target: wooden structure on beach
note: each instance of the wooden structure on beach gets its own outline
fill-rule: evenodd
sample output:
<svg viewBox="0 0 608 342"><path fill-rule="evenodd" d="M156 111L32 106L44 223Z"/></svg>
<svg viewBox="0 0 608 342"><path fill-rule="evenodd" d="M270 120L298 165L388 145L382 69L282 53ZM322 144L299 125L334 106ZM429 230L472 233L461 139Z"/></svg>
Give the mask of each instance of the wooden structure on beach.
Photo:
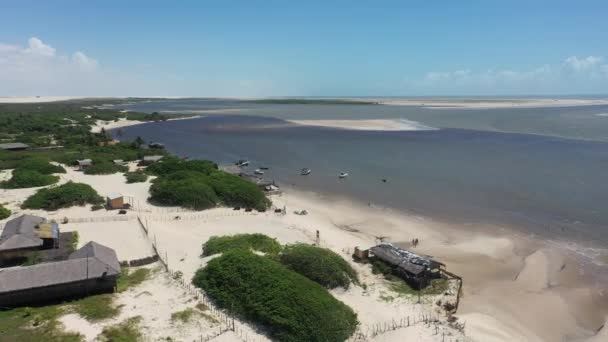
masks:
<svg viewBox="0 0 608 342"><path fill-rule="evenodd" d="M125 208L124 198L122 194L118 193L110 193L106 198L106 205L107 209L121 209Z"/></svg>
<svg viewBox="0 0 608 342"><path fill-rule="evenodd" d="M426 256L421 256L399 247L393 245L389 243L382 243L369 249L368 254L369 258L379 260L392 267L394 271L412 287L416 289L421 289L429 285L431 280L441 278L442 269L445 265Z"/></svg>
<svg viewBox="0 0 608 342"><path fill-rule="evenodd" d="M0 149L10 151L19 151L26 150L30 148L30 146L26 144L18 142L14 142L16 143L4 143L0 144Z"/></svg>
<svg viewBox="0 0 608 342"><path fill-rule="evenodd" d="M0 265L15 259L23 258L32 252L37 250L59 248L59 238L60 232L58 224L54 222L47 222L45 218L25 214L6 222L0 238Z"/></svg>
<svg viewBox="0 0 608 342"><path fill-rule="evenodd" d="M39 305L69 298L76 298L98 293L111 292L115 289L117 278L120 273L120 267L115 250L94 242L90 242L71 254L67 260L43 263L25 267L21 266L0 269L0 307L15 307L25 305Z"/></svg>

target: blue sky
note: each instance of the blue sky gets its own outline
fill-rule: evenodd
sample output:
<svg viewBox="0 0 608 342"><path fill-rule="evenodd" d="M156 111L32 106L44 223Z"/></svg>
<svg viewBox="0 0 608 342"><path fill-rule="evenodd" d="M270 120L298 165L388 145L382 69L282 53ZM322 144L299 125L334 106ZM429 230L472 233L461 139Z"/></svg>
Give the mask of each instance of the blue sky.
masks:
<svg viewBox="0 0 608 342"><path fill-rule="evenodd" d="M52 1L2 0L0 4L0 95L86 95L183 96L353 96L575 94L608 94L608 1L300 1Z"/></svg>

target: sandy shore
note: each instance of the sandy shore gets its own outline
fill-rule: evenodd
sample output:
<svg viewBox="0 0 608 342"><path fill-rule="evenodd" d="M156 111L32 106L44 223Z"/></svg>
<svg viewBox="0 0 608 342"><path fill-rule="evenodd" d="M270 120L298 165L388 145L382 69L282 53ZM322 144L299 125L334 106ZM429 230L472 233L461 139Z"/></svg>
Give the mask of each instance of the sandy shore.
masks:
<svg viewBox="0 0 608 342"><path fill-rule="evenodd" d="M0 96L0 103L36 103L51 102L66 101L68 100L84 98L85 97L63 96L26 96L4 97Z"/></svg>
<svg viewBox="0 0 608 342"><path fill-rule="evenodd" d="M109 121L97 120L96 124L91 127L91 133L99 133L102 128L107 131L108 130L131 126L136 125L148 123L153 123L151 122L136 120L129 120L125 118L121 118L116 121ZM184 120L200 118L202 116L195 116L185 117L171 118L166 121Z"/></svg>
<svg viewBox="0 0 608 342"><path fill-rule="evenodd" d="M430 98L428 99L378 99L378 103L385 105L406 106L422 106L434 109L448 109L452 108L481 109L506 108L528 108L551 107L591 106L592 105L608 105L608 99L527 99L517 98L501 100L483 100L485 99L460 101L457 99L442 99Z"/></svg>
<svg viewBox="0 0 608 342"><path fill-rule="evenodd" d="M346 129L357 130L397 131L433 130L436 128L424 125L418 122L404 119L380 119L358 120L329 120L322 119L318 120L287 120L290 122L300 125L326 127Z"/></svg>
<svg viewBox="0 0 608 342"><path fill-rule="evenodd" d="M418 304L415 297L400 296L393 292L382 278L371 273L369 265L351 263L358 273L365 288L355 286L348 290L333 290L333 294L357 312L363 330L396 319L429 315L440 320L437 333L435 326L422 324L381 334L371 339L377 341L402 341L408 339L423 341L441 341L444 334L450 338L445 341L468 338L475 341L536 341L587 340L597 342L607 335L606 329L593 336L606 320L608 309L606 298L586 282L576 261L562 252L495 227L460 227L387 209L372 207L345 199L324 197L291 189L272 199L275 207L287 207L287 215L277 215L271 211L264 213L248 213L221 208L199 212L167 207L157 207L147 203L149 182L126 184L122 174L91 176L70 169L61 178L62 183L70 180L88 183L102 195L118 191L127 197L133 208L123 221L116 221L116 211L91 211L89 207L75 207L52 212L26 211L56 219L70 217L70 223L62 225L64 231L79 231L81 245L95 239L115 249L121 261L150 255L151 240L156 241L160 253L166 257L172 270L182 272L185 279L190 279L196 270L209 260L200 258L202 244L212 235L260 232L276 238L282 243L313 242L318 229L322 246L332 249L348 260L355 246L370 247L381 237L409 247L409 241L416 236L421 242L416 252L430 255L447 264L447 269L464 277L464 284L461 303L457 316L465 325L464 334L446 324L446 317L434 304L437 300L450 298L453 294L443 294ZM119 301L125 304L122 315L115 320L95 325L85 324L80 317L71 315L61 319L68 329L82 332L92 339L106 325L126 317L144 315L143 330L148 337L168 336L163 331L179 331L170 323L170 313L192 304L163 278L154 279L128 293L119 295ZM19 207L20 203L37 189L0 190L0 201L15 212L13 217L23 212ZM206 329L206 325L176 336L192 339ZM142 235L136 219L138 215L149 227L149 237ZM217 340L231 341L237 338L224 333ZM293 211L303 209L310 213L305 216L294 215ZM152 298L141 299L138 295L146 292L155 294ZM0 177L8 177L5 171Z"/></svg>

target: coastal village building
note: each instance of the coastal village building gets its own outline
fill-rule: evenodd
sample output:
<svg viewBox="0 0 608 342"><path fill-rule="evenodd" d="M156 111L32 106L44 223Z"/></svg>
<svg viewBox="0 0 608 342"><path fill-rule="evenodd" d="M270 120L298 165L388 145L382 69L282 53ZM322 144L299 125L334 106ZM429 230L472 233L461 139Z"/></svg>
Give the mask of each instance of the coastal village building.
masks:
<svg viewBox="0 0 608 342"><path fill-rule="evenodd" d="M431 280L436 279L441 277L441 267L445 265L428 257L418 255L411 252L388 243L383 243L369 249L368 254L369 258L375 258L391 266L396 272L400 276L411 286L416 289L421 289L427 286Z"/></svg>
<svg viewBox="0 0 608 342"><path fill-rule="evenodd" d="M17 142L18 143L6 143L0 144L0 149L5 150L13 151L17 151L26 150L30 148L30 146L26 144Z"/></svg>
<svg viewBox="0 0 608 342"><path fill-rule="evenodd" d="M44 218L26 214L8 221L5 225L0 238L0 264L13 259L25 257L30 252L37 250L55 248L59 248L59 236L60 232L58 224L54 222L47 222Z"/></svg>
<svg viewBox="0 0 608 342"><path fill-rule="evenodd" d="M159 161L164 157L161 155L152 155L150 156L144 156L140 163L143 165L150 165Z"/></svg>
<svg viewBox="0 0 608 342"><path fill-rule="evenodd" d="M0 269L0 307L13 307L25 305L55 302L63 299L74 298L100 293L111 292L115 289L117 278L121 272L117 256L114 250L95 242L90 242L71 254L67 260L37 264L32 266L20 266Z"/></svg>
<svg viewBox="0 0 608 342"><path fill-rule="evenodd" d="M83 171L90 167L92 164L92 160L90 159L84 159L82 160L77 160L78 166L80 171Z"/></svg>
<svg viewBox="0 0 608 342"><path fill-rule="evenodd" d="M118 193L109 193L106 199L106 205L108 209L122 209L125 207L123 194L122 195Z"/></svg>

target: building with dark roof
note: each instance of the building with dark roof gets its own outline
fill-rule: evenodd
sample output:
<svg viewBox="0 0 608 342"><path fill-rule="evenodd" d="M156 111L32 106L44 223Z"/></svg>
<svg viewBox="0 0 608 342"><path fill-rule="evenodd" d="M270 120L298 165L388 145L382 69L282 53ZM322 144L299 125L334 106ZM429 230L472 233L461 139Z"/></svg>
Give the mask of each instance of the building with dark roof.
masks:
<svg viewBox="0 0 608 342"><path fill-rule="evenodd" d="M30 146L26 144L17 142L15 143L6 143L0 144L0 149L13 151L17 151L29 149Z"/></svg>
<svg viewBox="0 0 608 342"><path fill-rule="evenodd" d="M6 222L0 237L0 265L8 260L22 257L28 253L37 250L54 248L58 248L60 230L58 224L54 222L47 222L45 218L31 215L25 214Z"/></svg>
<svg viewBox="0 0 608 342"><path fill-rule="evenodd" d="M429 284L431 280L441 277L441 267L445 265L429 257L416 254L388 243L383 243L369 249L369 258L375 258L387 264L411 286L416 289L420 289L425 287Z"/></svg>
<svg viewBox="0 0 608 342"><path fill-rule="evenodd" d="M111 292L115 289L117 278L121 272L117 256L114 250L95 242L90 242L71 254L67 260L38 264L31 266L22 266L0 269L0 307L8 307L55 302L70 298L76 298L98 293Z"/></svg>

